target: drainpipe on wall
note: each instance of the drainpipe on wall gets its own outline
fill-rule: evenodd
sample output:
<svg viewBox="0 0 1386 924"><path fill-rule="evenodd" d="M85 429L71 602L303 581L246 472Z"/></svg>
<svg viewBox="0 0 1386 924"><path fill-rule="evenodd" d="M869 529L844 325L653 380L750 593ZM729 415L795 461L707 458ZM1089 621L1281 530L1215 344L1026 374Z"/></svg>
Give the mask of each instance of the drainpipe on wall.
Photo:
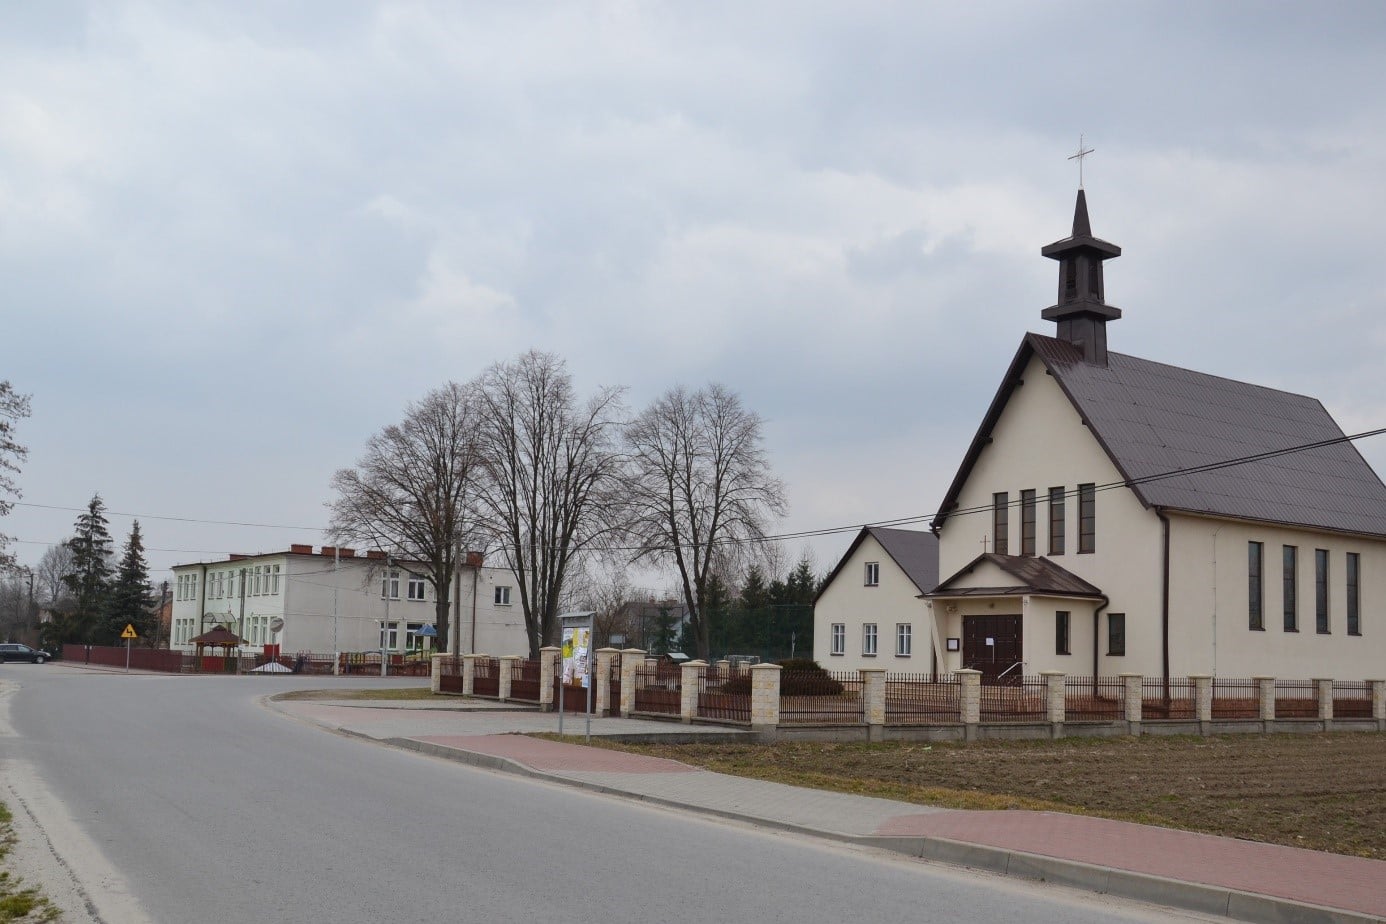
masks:
<svg viewBox="0 0 1386 924"><path fill-rule="evenodd" d="M1155 511L1162 524L1162 566L1161 589L1162 677L1166 701L1170 696L1170 617L1169 608L1171 524L1162 507L1156 507Z"/></svg>
<svg viewBox="0 0 1386 924"><path fill-rule="evenodd" d="M1097 679L1099 675L1100 616L1101 612L1109 606L1110 598L1104 594L1098 606L1093 610L1094 628L1093 659L1092 673L1094 697L1097 693Z"/></svg>

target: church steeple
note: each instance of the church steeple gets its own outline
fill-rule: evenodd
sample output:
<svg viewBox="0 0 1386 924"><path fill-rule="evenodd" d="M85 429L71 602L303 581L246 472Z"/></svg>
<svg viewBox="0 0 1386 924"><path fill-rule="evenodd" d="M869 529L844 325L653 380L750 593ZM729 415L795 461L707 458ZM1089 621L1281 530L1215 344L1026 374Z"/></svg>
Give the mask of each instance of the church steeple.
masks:
<svg viewBox="0 0 1386 924"><path fill-rule="evenodd" d="M1121 255L1120 247L1092 236L1084 189L1080 188L1077 195L1071 236L1042 247L1041 255L1059 261L1058 303L1042 311L1042 318L1055 321L1058 326L1057 337L1081 347L1085 361L1103 366L1107 365L1106 321L1121 318L1121 310L1104 302L1103 261Z"/></svg>

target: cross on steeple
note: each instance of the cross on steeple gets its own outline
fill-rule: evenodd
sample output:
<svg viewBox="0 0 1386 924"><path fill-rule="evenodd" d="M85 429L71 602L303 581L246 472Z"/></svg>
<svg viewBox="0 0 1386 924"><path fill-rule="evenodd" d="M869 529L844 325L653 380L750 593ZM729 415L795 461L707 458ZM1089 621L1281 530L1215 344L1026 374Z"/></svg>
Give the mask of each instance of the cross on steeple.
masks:
<svg viewBox="0 0 1386 924"><path fill-rule="evenodd" d="M1069 156L1067 160L1077 160L1079 168L1079 186L1080 190L1084 188L1083 183L1083 158L1089 154L1094 153L1094 149L1088 148L1084 149L1084 135L1080 132L1080 142L1078 151L1074 154Z"/></svg>

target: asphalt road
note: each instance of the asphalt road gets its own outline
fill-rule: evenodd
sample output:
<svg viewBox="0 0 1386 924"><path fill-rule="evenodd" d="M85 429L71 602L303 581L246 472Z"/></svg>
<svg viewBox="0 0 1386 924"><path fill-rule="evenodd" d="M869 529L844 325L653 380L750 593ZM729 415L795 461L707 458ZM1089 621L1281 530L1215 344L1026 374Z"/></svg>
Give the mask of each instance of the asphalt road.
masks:
<svg viewBox="0 0 1386 924"><path fill-rule="evenodd" d="M124 924L152 922L565 922L685 922L726 919L753 922L1062 922L1204 920L1195 916L707 819L474 768L324 732L273 713L260 703L261 696L289 688L381 683L313 678L190 677L91 672L52 664L0 666L7 695L0 696L0 794L42 825L41 840L74 881L83 907L66 918Z"/></svg>

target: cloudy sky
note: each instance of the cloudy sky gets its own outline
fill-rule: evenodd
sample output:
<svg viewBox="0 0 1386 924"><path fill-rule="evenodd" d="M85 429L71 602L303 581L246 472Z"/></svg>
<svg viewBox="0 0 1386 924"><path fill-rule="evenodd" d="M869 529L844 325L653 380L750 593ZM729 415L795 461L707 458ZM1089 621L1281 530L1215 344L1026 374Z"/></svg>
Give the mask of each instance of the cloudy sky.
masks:
<svg viewBox="0 0 1386 924"><path fill-rule="evenodd" d="M1080 131L1095 150L1084 171L1095 233L1125 248L1107 270L1107 298L1126 313L1109 331L1113 350L1318 396L1349 433L1386 425L1382 353L1386 346L1386 4L729 2L170 2L49 0L0 3L0 377L33 397L20 506L0 525L23 563L69 535L78 508L99 491L120 541L139 515L156 579L173 563L320 541L331 472L353 462L366 439L429 389L535 347L563 354L581 390L618 383L636 409L672 385L723 381L766 419L767 446L791 496L784 531L866 523L934 510L1023 331L1052 331L1038 314L1054 300L1057 267L1038 248L1069 233ZM824 570L851 537L843 533L811 547ZM1386 437L1358 444L1379 471L1386 471Z"/></svg>

